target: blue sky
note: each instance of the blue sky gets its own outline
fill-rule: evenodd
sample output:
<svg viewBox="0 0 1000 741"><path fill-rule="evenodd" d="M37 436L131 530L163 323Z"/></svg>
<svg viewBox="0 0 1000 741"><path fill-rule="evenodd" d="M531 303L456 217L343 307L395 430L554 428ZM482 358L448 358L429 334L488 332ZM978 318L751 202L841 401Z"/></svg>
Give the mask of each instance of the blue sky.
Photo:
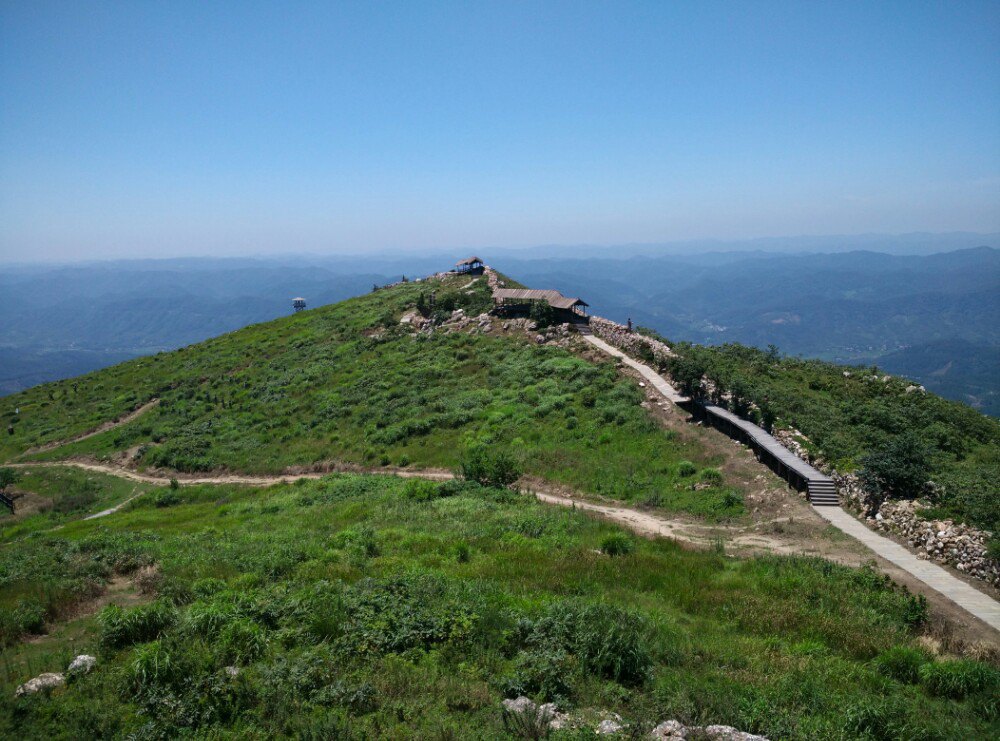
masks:
<svg viewBox="0 0 1000 741"><path fill-rule="evenodd" d="M567 243L606 244L775 235L966 230L1000 232L1000 2L475 3L19 2L3 1L0 13L0 259L427 249Z"/></svg>

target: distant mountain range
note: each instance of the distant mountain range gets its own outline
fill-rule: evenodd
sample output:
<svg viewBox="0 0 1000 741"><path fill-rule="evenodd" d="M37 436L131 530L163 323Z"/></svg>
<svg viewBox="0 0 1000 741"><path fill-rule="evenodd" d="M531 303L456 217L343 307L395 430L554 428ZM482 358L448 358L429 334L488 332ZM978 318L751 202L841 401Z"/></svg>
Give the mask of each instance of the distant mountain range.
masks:
<svg viewBox="0 0 1000 741"><path fill-rule="evenodd" d="M648 326L671 339L710 344L737 342L759 346L776 345L785 353L855 364L878 364L891 373L908 376L947 397L964 401L989 414L1000 415L1000 251L986 246L943 253L895 255L865 250L811 254L751 250L675 255L645 244L645 256L623 249L624 257L580 249L586 256L571 257L571 248L541 248L530 255L514 249L479 256L532 287L551 288L586 299L595 313ZM374 257L302 257L275 259L188 259L123 261L59 267L24 266L3 271L0 285L0 393L10 393L34 384L81 373L134 356L180 346L289 313L291 297L303 295L312 307L338 301L404 275L422 275L448 268L460 254ZM928 234L894 238L898 247L920 252ZM870 241L884 245L888 238L873 234ZM760 242L776 249L781 239Z"/></svg>
<svg viewBox="0 0 1000 741"><path fill-rule="evenodd" d="M1000 250L982 247L925 256L894 256L870 252L798 255L727 253L693 256L570 260L528 260L505 265L506 270L531 286L552 287L587 300L597 312L620 321L630 318L672 339L707 344L737 342L763 347L774 343L785 353L854 364L880 364L891 372L913 378L947 397L964 401L992 415L1000 414L1000 364L996 363L1000 340Z"/></svg>

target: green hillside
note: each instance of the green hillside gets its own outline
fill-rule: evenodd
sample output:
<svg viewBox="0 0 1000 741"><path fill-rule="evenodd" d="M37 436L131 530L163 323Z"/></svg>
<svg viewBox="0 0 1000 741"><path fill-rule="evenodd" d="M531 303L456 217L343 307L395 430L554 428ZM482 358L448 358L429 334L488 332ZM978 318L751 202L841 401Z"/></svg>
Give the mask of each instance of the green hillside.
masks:
<svg viewBox="0 0 1000 741"><path fill-rule="evenodd" d="M149 495L110 519L69 523L61 529L0 547L0 602L4 642L11 643L22 629L38 631L45 614L68 616L40 640L8 646L0 663L0 734L9 738L127 737L296 738L533 738L504 723L500 699L524 694L555 702L585 727L553 734L564 739L590 737L602 713L618 712L634 737L668 717L688 723L725 723L778 738L981 738L996 737L998 671L975 660L934 659L915 639L926 615L923 604L869 568L849 569L816 559L777 557L743 560L708 551L685 551L669 540L641 541L577 511L548 507L518 494L457 482L438 484L381 476L335 475L264 490L205 485ZM97 669L47 696L14 699L14 687L42 671L61 671L79 651L98 656ZM73 618L72 603L126 578L134 585L116 593L127 605Z"/></svg>
<svg viewBox="0 0 1000 741"><path fill-rule="evenodd" d="M931 622L927 604L870 568L846 568L814 557L727 557L724 546L694 552L666 539L644 540L574 509L552 508L515 492L460 480L438 483L380 475L338 474L265 488L234 485L158 486L89 472L38 467L25 470L19 485L35 512L0 520L0 732L4 737L417 738L534 738L544 734L501 712L501 699L522 695L556 703L572 722L554 737L588 738L601 718L615 712L634 736L669 718L692 724L726 723L775 738L971 738L997 735L999 672ZM749 521L741 491L723 480L711 454L653 421L639 386L607 361L596 362L518 332L415 331L399 319L435 294L439 320L458 308L476 316L490 304L485 281L451 278L397 286L67 381L41 386L0 401L0 414L12 428L0 450L5 460L103 458L162 473L301 471L343 463L375 467L517 469L578 490L696 515L705 521ZM97 656L97 668L50 692L15 699L15 687L44 671L62 671L79 652ZM126 425L39 452L123 416L152 400L160 403ZM124 508L100 519L81 519L115 503Z"/></svg>

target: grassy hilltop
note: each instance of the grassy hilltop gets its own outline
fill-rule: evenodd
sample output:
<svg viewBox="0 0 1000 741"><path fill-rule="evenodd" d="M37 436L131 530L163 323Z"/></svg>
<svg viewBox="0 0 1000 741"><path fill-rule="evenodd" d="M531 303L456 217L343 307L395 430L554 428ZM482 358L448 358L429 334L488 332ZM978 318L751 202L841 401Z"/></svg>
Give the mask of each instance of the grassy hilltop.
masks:
<svg viewBox="0 0 1000 741"><path fill-rule="evenodd" d="M0 736L15 738L484 738L539 737L500 711L502 698L523 695L555 703L576 722L552 737L590 739L604 714L617 713L633 738L669 718L692 724L723 723L776 738L968 739L1000 736L1000 671L988 652L962 659L946 631L929 623L927 604L870 567L848 568L815 557L734 558L723 549L689 550L668 539L645 540L575 509L553 508L514 491L458 480L441 483L371 474L338 474L263 488L234 485L159 486L76 470L33 468L18 485L49 502L50 510L0 522ZM391 288L0 400L0 414L15 430L1 441L0 459L127 458L138 468L269 473L329 463L456 468L476 451L509 454L527 473L588 492L692 514L708 522L747 519L741 492L720 479L712 454L660 427L641 405L643 393L610 362L595 362L517 334L413 333L398 320L435 289L439 308L479 314L490 302L485 283L453 278ZM62 671L78 652L97 656L97 668L48 693L15 699L15 687L42 672ZM161 403L127 425L44 452L31 452L117 419L155 398ZM131 498L123 509L99 520L80 517Z"/></svg>
<svg viewBox="0 0 1000 741"><path fill-rule="evenodd" d="M108 456L128 450L137 451L139 466L157 466L188 472L222 469L262 473L335 461L359 464L454 468L466 447L477 442L506 448L523 461L524 471L586 491L622 499L650 500L663 507L719 517L741 513L741 498L708 473L709 490L693 492L690 460L709 470L714 462L662 432L638 405L642 395L636 383L619 377L612 362L595 365L558 347L538 347L522 338L438 332L419 336L399 324L400 316L435 289L438 307L461 307L476 315L491 305L485 278L467 288L468 277L400 285L240 331L170 353L139 359L75 379L44 385L0 400L0 419L13 419L15 433L2 439L0 457L11 458L43 443L64 439L122 415L155 397L160 405L129 425L37 457L62 458L77 454Z"/></svg>

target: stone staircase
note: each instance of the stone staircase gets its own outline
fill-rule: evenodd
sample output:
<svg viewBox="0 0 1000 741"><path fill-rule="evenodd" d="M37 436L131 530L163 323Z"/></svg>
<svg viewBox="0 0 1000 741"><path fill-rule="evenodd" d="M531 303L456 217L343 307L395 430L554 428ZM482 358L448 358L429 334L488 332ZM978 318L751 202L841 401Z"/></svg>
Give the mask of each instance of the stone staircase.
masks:
<svg viewBox="0 0 1000 741"><path fill-rule="evenodd" d="M808 499L813 506L840 506L839 497L833 480L829 479L821 479L808 481Z"/></svg>

